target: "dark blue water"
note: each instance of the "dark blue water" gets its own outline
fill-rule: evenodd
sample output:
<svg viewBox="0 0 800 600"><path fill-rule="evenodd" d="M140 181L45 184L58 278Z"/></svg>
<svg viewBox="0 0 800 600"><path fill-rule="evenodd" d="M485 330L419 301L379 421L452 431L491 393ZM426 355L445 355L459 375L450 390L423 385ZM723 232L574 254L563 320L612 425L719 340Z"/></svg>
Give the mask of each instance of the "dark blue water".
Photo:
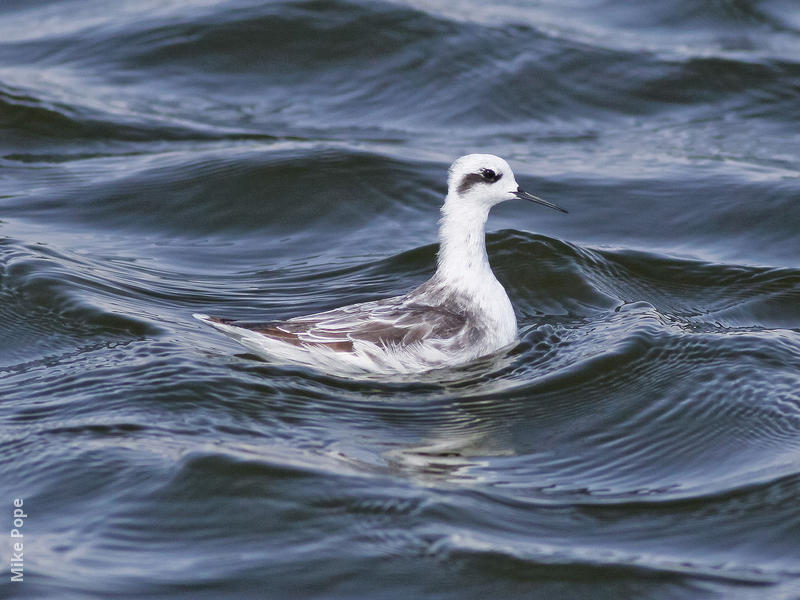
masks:
<svg viewBox="0 0 800 600"><path fill-rule="evenodd" d="M0 5L0 415L3 598L411 599L524 598L800 599L800 6L790 0L560 1L295 1L5 0ZM510 202L497 209L489 221L488 254L517 311L521 342L511 351L462 367L397 381L350 381L307 369L267 364L190 317L194 311L247 320L278 319L402 293L431 275L436 249L436 224L449 162L467 152L490 152L507 158L524 188L569 209L570 215ZM24 581L11 582L13 499L24 500Z"/></svg>

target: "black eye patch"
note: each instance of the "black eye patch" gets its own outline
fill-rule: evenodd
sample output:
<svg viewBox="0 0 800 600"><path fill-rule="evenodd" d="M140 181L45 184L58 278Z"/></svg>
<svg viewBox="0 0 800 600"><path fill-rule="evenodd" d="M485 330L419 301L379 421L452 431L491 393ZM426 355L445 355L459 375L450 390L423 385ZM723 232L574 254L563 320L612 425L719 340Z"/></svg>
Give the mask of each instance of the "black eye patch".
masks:
<svg viewBox="0 0 800 600"><path fill-rule="evenodd" d="M502 173L496 173L493 169L483 168L479 171L483 179L488 182L493 183L497 181L502 177Z"/></svg>
<svg viewBox="0 0 800 600"><path fill-rule="evenodd" d="M466 193L477 183L493 183L497 181L502 177L502 173L497 173L491 169L485 168L481 168L478 173L470 173L465 176L458 187L458 193L462 195Z"/></svg>

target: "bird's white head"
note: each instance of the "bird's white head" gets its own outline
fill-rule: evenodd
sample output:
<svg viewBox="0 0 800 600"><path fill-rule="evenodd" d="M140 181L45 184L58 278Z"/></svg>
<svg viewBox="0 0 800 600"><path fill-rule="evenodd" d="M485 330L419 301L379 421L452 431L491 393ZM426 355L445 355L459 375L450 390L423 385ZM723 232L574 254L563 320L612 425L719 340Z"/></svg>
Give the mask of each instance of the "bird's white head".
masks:
<svg viewBox="0 0 800 600"><path fill-rule="evenodd" d="M497 156L489 154L470 154L461 157L454 161L449 170L448 183L448 199L454 202L489 208L503 201L514 199L523 199L535 202L563 212L568 212L549 202L545 201L522 190L516 181L512 169L505 160Z"/></svg>

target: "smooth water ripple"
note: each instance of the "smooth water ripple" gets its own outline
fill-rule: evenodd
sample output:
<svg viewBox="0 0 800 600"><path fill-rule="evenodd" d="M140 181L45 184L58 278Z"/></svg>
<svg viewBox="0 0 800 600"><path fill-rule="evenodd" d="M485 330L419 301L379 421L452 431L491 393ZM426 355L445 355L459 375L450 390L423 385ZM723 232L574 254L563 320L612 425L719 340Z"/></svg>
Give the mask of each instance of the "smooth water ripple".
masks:
<svg viewBox="0 0 800 600"><path fill-rule="evenodd" d="M634 598L794 599L800 589L800 311L798 121L800 11L787 1L631 3L608 0L459 2L304 0L274 2L38 0L0 4L0 487L9 519L14 497L26 504L24 582L0 581L0 596L18 598ZM520 344L470 364L411 377L344 379L311 369L266 363L190 318L193 311L252 321L279 319L403 293L428 278L435 264L437 220L448 164L462 153L491 152L509 159L523 187L570 210L568 216L508 202L492 213L487 236L489 257L518 314Z"/></svg>

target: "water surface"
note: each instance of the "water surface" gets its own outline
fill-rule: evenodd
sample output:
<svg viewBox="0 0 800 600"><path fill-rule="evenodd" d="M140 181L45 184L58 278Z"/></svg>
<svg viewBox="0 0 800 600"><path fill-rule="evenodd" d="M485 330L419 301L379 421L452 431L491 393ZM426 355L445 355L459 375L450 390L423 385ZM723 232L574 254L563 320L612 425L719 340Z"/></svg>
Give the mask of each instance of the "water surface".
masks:
<svg viewBox="0 0 800 600"><path fill-rule="evenodd" d="M800 10L790 1L623 2L619 0L392 2L326 0L281 2L41 0L0 4L0 477L8 523L14 498L25 499L24 583L1 580L0 595L17 598L661 598L800 598L800 183L797 148L800 141ZM523 187L570 210L569 216L514 202L496 208L488 224L488 254L517 311L521 343L507 352L465 366L392 381L341 379L308 369L268 364L191 318L193 311L247 320L278 319L403 293L432 274L437 222L449 162L467 152L495 152L510 161Z"/></svg>

